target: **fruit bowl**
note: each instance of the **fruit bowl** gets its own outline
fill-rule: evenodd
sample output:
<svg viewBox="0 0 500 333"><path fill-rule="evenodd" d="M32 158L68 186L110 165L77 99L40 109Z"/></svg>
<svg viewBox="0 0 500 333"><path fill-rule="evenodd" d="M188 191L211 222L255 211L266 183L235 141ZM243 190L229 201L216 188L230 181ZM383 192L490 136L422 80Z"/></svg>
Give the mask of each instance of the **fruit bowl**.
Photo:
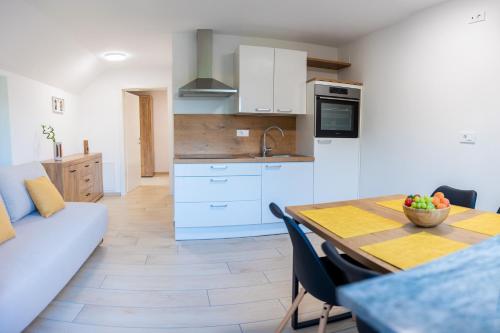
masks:
<svg viewBox="0 0 500 333"><path fill-rule="evenodd" d="M434 227L440 224L445 221L449 214L451 208L449 207L439 209L429 210L418 209L410 207L403 205L403 210L405 215L411 222L417 226L427 228Z"/></svg>

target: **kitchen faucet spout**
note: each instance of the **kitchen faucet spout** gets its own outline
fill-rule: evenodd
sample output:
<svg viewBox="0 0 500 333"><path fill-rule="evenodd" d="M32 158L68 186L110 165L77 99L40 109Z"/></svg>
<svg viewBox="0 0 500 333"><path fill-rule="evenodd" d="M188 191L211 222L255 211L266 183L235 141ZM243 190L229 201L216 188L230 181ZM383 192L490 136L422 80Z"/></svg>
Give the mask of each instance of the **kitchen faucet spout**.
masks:
<svg viewBox="0 0 500 333"><path fill-rule="evenodd" d="M272 149L268 147L267 146L266 140L267 134L270 130L275 129L280 131L283 138L284 136L284 132L280 127L276 126L270 126L264 130L263 135L262 153L262 157L266 157L267 153L271 151Z"/></svg>

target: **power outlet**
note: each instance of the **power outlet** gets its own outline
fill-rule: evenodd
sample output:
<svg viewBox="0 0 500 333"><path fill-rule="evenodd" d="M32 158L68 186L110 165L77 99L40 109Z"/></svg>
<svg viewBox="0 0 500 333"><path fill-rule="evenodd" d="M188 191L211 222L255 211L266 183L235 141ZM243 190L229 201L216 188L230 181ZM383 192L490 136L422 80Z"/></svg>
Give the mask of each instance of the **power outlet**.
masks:
<svg viewBox="0 0 500 333"><path fill-rule="evenodd" d="M460 143L465 144L475 144L476 142L476 134L473 132L468 131L464 131L460 133Z"/></svg>
<svg viewBox="0 0 500 333"><path fill-rule="evenodd" d="M249 135L249 129L237 129L236 132L236 136L239 137L248 137Z"/></svg>
<svg viewBox="0 0 500 333"><path fill-rule="evenodd" d="M486 13L485 11L481 11L475 13L469 17L469 24L473 24L481 22L486 21Z"/></svg>

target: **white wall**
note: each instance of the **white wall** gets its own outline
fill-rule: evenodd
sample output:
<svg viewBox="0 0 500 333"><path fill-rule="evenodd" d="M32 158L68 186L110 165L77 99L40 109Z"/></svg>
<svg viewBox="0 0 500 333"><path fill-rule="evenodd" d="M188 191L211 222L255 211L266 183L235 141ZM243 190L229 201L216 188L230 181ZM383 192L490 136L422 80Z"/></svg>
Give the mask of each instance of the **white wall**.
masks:
<svg viewBox="0 0 500 333"><path fill-rule="evenodd" d="M208 113L221 114L232 113L235 106L234 97L224 98L178 98L178 89L182 86L196 78L197 71L196 66L197 62L196 37L196 32L174 33L172 38L173 54L173 75L172 79L174 102L173 100L174 114L197 114ZM213 34L213 78L234 87L234 52L239 45L247 45L264 46L307 51L309 56L330 59L337 59L337 48L312 44L293 42L280 40L230 35ZM322 77L337 78L337 73L332 71L318 71L308 71L308 77Z"/></svg>
<svg viewBox="0 0 500 333"><path fill-rule="evenodd" d="M364 113L361 161L361 196L367 196L394 193L429 193L439 185L444 184L478 191L478 208L496 210L500 204L500 155L498 151L500 140L500 104L498 82L500 75L500 2L493 0L464 0L448 2L421 12L405 21L365 37L360 40L340 48L341 57L350 58L353 67L341 74L341 78L364 81ZM459 134L463 129L477 132L477 143L473 145L459 144ZM487 12L488 21L478 24L467 24L468 18L479 9Z"/></svg>
<svg viewBox="0 0 500 333"><path fill-rule="evenodd" d="M148 68L122 68L105 72L90 84L81 94L82 133L89 138L91 150L103 152L104 180L104 186L105 192L119 192L124 193L124 148L123 125L123 108L122 91L137 88L145 89L166 88L167 92L171 91L171 67L152 67ZM169 111L171 110L170 97L167 101ZM173 152L173 146L167 150ZM168 128L174 127L169 123ZM170 129L168 133L174 133ZM169 144L173 144L170 139Z"/></svg>
<svg viewBox="0 0 500 333"><path fill-rule="evenodd" d="M79 136L78 97L62 90L28 78L2 70L0 70L0 75L7 78L8 105L10 124L11 146L11 164L17 164L53 158L53 147L52 142L47 140L42 134L41 124L51 124L55 129L57 141L63 142L63 153L67 155L82 151L82 137ZM52 112L52 96L64 98L66 110L64 114L57 114Z"/></svg>
<svg viewBox="0 0 500 333"><path fill-rule="evenodd" d="M0 166L10 165L12 161L11 150L10 118L9 114L8 101L8 95L7 78L3 76L0 76Z"/></svg>

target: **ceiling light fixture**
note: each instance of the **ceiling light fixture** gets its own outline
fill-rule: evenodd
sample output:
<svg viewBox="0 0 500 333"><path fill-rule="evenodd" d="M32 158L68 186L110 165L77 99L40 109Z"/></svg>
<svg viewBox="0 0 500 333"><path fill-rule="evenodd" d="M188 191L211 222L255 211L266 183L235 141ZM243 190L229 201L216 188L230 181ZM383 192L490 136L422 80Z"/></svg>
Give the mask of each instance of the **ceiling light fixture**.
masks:
<svg viewBox="0 0 500 333"><path fill-rule="evenodd" d="M103 55L103 57L108 61L116 62L118 61L122 61L128 58L128 54L127 54L123 52L108 52Z"/></svg>

